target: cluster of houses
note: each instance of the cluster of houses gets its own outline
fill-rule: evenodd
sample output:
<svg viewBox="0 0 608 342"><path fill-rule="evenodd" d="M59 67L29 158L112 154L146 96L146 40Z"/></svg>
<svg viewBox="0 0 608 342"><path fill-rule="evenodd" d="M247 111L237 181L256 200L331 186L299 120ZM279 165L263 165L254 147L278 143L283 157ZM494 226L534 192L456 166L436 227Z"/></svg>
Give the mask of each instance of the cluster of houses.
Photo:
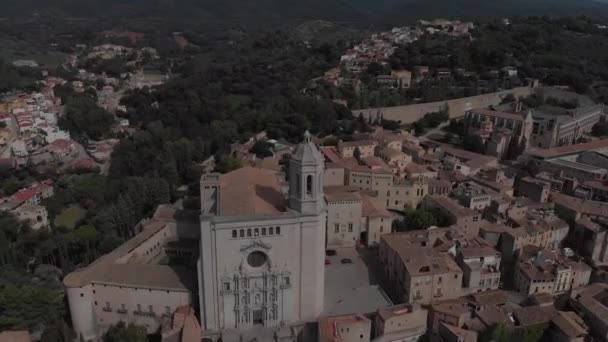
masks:
<svg viewBox="0 0 608 342"><path fill-rule="evenodd" d="M36 230L48 227L49 225L48 213L46 207L41 204L43 200L53 196L54 192L53 182L49 179L44 181L36 182L25 188L20 189L15 193L8 197L0 198L0 211L10 212L19 221L27 223L32 229Z"/></svg>
<svg viewBox="0 0 608 342"><path fill-rule="evenodd" d="M608 292L608 287L594 279L608 279L602 270L608 261L608 205L596 189L598 198L591 198L591 193L573 192L565 187L574 184L603 185L604 177L585 183L585 175L569 171L554 172L544 171L535 176L525 175L519 167L501 165L495 157L473 153L429 141L420 141L406 132L389 132L377 128L366 140L339 142L337 146L320 148L326 159L327 248L341 248L356 245L377 246L382 289L397 303L406 303L372 312L322 317L319 321L319 341L345 341L356 336L358 341L414 341L425 332L436 341L479 341L480 337L499 323L515 331L534 327L555 341L582 341L593 335L608 339L608 304L601 300ZM439 211L449 219L449 226L395 233L390 228L392 221L398 218L396 211L417 208ZM524 160L545 158L591 159L587 154L602 155L608 151L608 139L591 143L524 152ZM376 210L385 221L376 225L364 224L371 219L358 211L367 201L376 204ZM554 306L557 297L566 299L570 307ZM385 336L387 321L391 323L390 337ZM400 314L386 315L391 310Z"/></svg>
<svg viewBox="0 0 608 342"><path fill-rule="evenodd" d="M37 164L42 164L69 160L74 151L74 143L71 139L69 132L62 130L58 127L58 120L64 111L60 98L54 96L53 87L47 85L42 88L41 92L29 93L21 93L5 98L0 104L0 120L4 125L3 132L4 146L2 155L4 159L9 159L14 166L22 166L28 163ZM51 78L48 83L54 84L55 80Z"/></svg>

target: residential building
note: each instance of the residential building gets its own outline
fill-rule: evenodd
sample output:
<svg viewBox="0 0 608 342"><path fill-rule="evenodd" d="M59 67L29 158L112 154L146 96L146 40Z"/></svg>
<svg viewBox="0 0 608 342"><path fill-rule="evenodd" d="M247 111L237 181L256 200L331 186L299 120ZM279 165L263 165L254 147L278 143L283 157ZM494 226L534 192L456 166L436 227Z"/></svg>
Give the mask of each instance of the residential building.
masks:
<svg viewBox="0 0 608 342"><path fill-rule="evenodd" d="M517 184L516 191L519 196L524 196L534 201L541 203L545 203L548 201L551 188L551 185L547 182L533 178L529 177L521 178Z"/></svg>
<svg viewBox="0 0 608 342"><path fill-rule="evenodd" d="M532 235L527 244L537 245L537 246L550 249L556 249L560 248L562 243L567 236L569 231L569 226L567 222L559 218L554 212L552 208L536 208L528 209L525 215L521 217L509 216L509 224L514 227L524 227L528 233Z"/></svg>
<svg viewBox="0 0 608 342"><path fill-rule="evenodd" d="M364 192L363 197L361 223L361 227L363 227L360 241L367 246L376 246L379 244L381 236L392 232L392 224L394 220L394 215L387 210L381 200Z"/></svg>
<svg viewBox="0 0 608 342"><path fill-rule="evenodd" d="M501 263L501 257L499 253L485 241L481 237L459 242L457 246L456 262L463 271L462 294L474 293L478 292L498 289L500 282L501 273L499 268Z"/></svg>
<svg viewBox="0 0 608 342"><path fill-rule="evenodd" d="M577 198L553 192L551 195L551 199L554 204L555 212L563 219L569 222L574 222L579 220L582 218L596 219L601 218L608 218L608 203L604 202L587 200Z"/></svg>
<svg viewBox="0 0 608 342"><path fill-rule="evenodd" d="M550 341L563 342L583 342L587 341L589 334L588 328L581 317L580 317L574 312L562 312L560 311L551 321L549 332Z"/></svg>
<svg viewBox="0 0 608 342"><path fill-rule="evenodd" d="M437 240L444 240L448 242L452 233L444 229L437 231L419 231L408 233L400 233L388 234L381 237L379 252L380 262L387 280L389 287L399 299L407 303L428 304L435 301L460 297L463 272L452 258L444 251L434 249Z"/></svg>
<svg viewBox="0 0 608 342"><path fill-rule="evenodd" d="M399 150L394 149L390 147L386 147L378 150L378 156L388 164L392 169L394 174L401 174L405 170L407 165L411 163L412 157L404 153Z"/></svg>
<svg viewBox="0 0 608 342"><path fill-rule="evenodd" d="M478 235L482 220L481 214L471 209L462 206L452 199L445 196L439 196L436 195L432 196L426 196L422 202L422 207L426 209L438 209L449 218L452 224L458 227L461 232L468 237L475 237Z"/></svg>
<svg viewBox="0 0 608 342"><path fill-rule="evenodd" d="M362 209L362 197L356 188L338 187L324 187L325 199L327 203L327 248L352 247L357 245L360 239L362 231L361 227Z"/></svg>
<svg viewBox="0 0 608 342"><path fill-rule="evenodd" d="M427 310L420 307L420 305L401 304L393 306L378 309L375 320L375 335L374 342L391 342L395 341L406 342L415 342L427 332Z"/></svg>
<svg viewBox="0 0 608 342"><path fill-rule="evenodd" d="M575 310L585 321L592 335L599 340L608 340L608 284L604 283L596 283L577 289L573 289L570 295L570 303Z"/></svg>
<svg viewBox="0 0 608 342"><path fill-rule="evenodd" d="M605 225L594 222L587 218L583 218L576 221L574 226L573 241L573 245L579 255L583 256L587 260L598 266L608 264L608 230Z"/></svg>
<svg viewBox="0 0 608 342"><path fill-rule="evenodd" d="M369 342L371 337L371 331L372 323L370 319L360 314L352 314L350 315L323 317L319 319L318 330L319 342Z"/></svg>
<svg viewBox="0 0 608 342"><path fill-rule="evenodd" d="M465 182L458 185L458 187L454 189L452 193L461 205L467 208L478 211L482 211L491 205L491 201L498 197L498 194L492 190L473 182Z"/></svg>
<svg viewBox="0 0 608 342"><path fill-rule="evenodd" d="M518 250L516 254L514 277L516 289L521 293L528 295L539 293L547 293L551 295L557 295L588 284L591 276L591 268L584 263L572 261L551 251L535 246L527 245Z"/></svg>
<svg viewBox="0 0 608 342"><path fill-rule="evenodd" d="M13 213L18 220L21 221L27 222L32 229L37 230L48 227L49 225L48 217L48 213L46 207L42 206L34 205L22 205L13 211Z"/></svg>
<svg viewBox="0 0 608 342"><path fill-rule="evenodd" d="M337 147L338 152L341 158L351 158L355 157L355 151L358 150L359 152L359 158L373 157L374 155L377 142L372 140L359 140L357 141L351 141L347 142L339 141Z"/></svg>

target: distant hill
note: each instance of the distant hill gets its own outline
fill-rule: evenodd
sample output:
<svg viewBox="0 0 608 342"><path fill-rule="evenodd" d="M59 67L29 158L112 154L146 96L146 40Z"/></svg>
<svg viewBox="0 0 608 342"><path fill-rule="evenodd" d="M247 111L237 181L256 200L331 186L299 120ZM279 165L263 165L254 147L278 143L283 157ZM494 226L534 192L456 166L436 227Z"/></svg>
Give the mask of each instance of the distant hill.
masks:
<svg viewBox="0 0 608 342"><path fill-rule="evenodd" d="M391 25L410 22L417 19L441 17L471 19L489 19L517 15L565 15L584 14L594 16L608 16L608 0L255 0L112 0L0 0L0 17L28 17L36 14L42 16L77 17L140 18L151 17L170 20L227 23L232 24L264 24L289 21L324 20L364 25Z"/></svg>
<svg viewBox="0 0 608 342"><path fill-rule="evenodd" d="M450 18L475 19L480 20L514 16L547 15L565 16L583 14L595 17L608 17L608 4L599 2L595 0L385 0L392 7L384 12L390 16L390 21L400 21L404 18L408 19L445 17Z"/></svg>

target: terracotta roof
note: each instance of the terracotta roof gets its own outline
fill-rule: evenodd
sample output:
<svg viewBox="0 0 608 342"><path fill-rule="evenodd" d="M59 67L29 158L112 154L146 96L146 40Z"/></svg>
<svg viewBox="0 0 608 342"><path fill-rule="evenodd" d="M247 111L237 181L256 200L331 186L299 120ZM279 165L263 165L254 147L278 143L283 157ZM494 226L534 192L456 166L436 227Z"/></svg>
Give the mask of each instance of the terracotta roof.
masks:
<svg viewBox="0 0 608 342"><path fill-rule="evenodd" d="M342 338L336 330L338 325L363 322L367 322L371 325L371 321L363 315L359 314L354 314L350 315L337 316L323 317L319 318L319 342L351 342Z"/></svg>
<svg viewBox="0 0 608 342"><path fill-rule="evenodd" d="M599 216L603 217L608 216L608 203L604 202L580 199L573 197L554 192L551 193L551 198L555 205L562 206L578 212L583 214L590 215Z"/></svg>
<svg viewBox="0 0 608 342"><path fill-rule="evenodd" d="M455 201L445 196L434 195L432 196L428 196L435 204L441 207L449 212L453 215L458 218L472 216L476 214L473 210L462 206Z"/></svg>
<svg viewBox="0 0 608 342"><path fill-rule="evenodd" d="M522 121L526 118L520 114L516 114L497 111L492 110L483 108L479 108L477 109L473 109L469 112L474 113L486 116L501 118L514 120L517 121Z"/></svg>
<svg viewBox="0 0 608 342"><path fill-rule="evenodd" d="M6 331L0 332L0 342L30 342L32 341L30 333L27 331L21 330L23 331Z"/></svg>
<svg viewBox="0 0 608 342"><path fill-rule="evenodd" d="M434 245L438 241L430 239L426 232L422 233L416 232L410 232L406 233L396 233L383 235L381 239L386 242L391 249L397 253L410 276L440 274L450 272L462 273L462 271L450 256L446 253L438 249L434 249Z"/></svg>
<svg viewBox="0 0 608 342"><path fill-rule="evenodd" d="M286 212L286 200L284 195L281 190L281 186L277 175L274 171L249 167L245 167L220 176L220 191L219 216L270 215Z"/></svg>
<svg viewBox="0 0 608 342"><path fill-rule="evenodd" d="M388 147L386 147L379 151L379 154L384 156L390 159L404 156L406 155L402 152L395 149Z"/></svg>
<svg viewBox="0 0 608 342"><path fill-rule="evenodd" d="M431 303L432 310L438 312L453 316L470 315L472 309L468 305L464 299L460 298L459 299L455 299L436 302Z"/></svg>
<svg viewBox="0 0 608 342"><path fill-rule="evenodd" d="M58 150L64 150L72 146L73 141L66 139L58 139L54 141L47 146L49 149Z"/></svg>
<svg viewBox="0 0 608 342"><path fill-rule="evenodd" d="M579 317L576 313L572 312L558 312L558 314L552 319L552 323L561 331L570 338L582 337L588 334L588 329L581 317Z"/></svg>
<svg viewBox="0 0 608 342"><path fill-rule="evenodd" d="M549 157L553 157L561 155L581 152L586 151L591 151L599 149L603 149L608 148L608 139L604 139L602 140L598 140L586 143L557 147L549 149L529 148L526 152L526 154L533 156L544 158Z"/></svg>
<svg viewBox="0 0 608 342"><path fill-rule="evenodd" d="M546 323L552 320L557 314L557 310L552 306L528 306L524 307L518 308L513 311L513 315L517 320L521 326L529 326L541 324Z"/></svg>
<svg viewBox="0 0 608 342"><path fill-rule="evenodd" d="M324 188L324 192L325 198L327 202L332 202L355 201L361 201L362 197L359 192L357 188L346 186L329 186Z"/></svg>
<svg viewBox="0 0 608 342"><path fill-rule="evenodd" d="M443 322L440 322L441 326L445 327L452 335L458 337L458 341L463 342L473 342L477 341L477 338L478 334L474 331L472 331L460 328ZM451 340L453 339L449 339L447 340Z"/></svg>
<svg viewBox="0 0 608 342"><path fill-rule="evenodd" d="M508 301L508 293L502 290L498 289L499 290L493 290L476 293L469 295L470 302L478 306L495 305L505 305Z"/></svg>
<svg viewBox="0 0 608 342"><path fill-rule="evenodd" d="M93 159L89 158L85 158L74 161L71 166L76 169L93 169L97 167L98 166L96 162Z"/></svg>
<svg viewBox="0 0 608 342"><path fill-rule="evenodd" d="M371 196L367 194L363 194L362 217L392 217L392 215L385 207L377 197Z"/></svg>
<svg viewBox="0 0 608 342"><path fill-rule="evenodd" d="M414 306L411 304L401 304L388 307L383 307L378 309L378 315L385 321L393 317L401 316L406 315L413 312L417 310L421 310L420 306Z"/></svg>
<svg viewBox="0 0 608 342"><path fill-rule="evenodd" d="M195 282L192 271L186 267L149 264L125 259L139 246L167 227L171 222L153 219L145 223L141 232L111 252L102 256L92 263L85 267L69 273L63 280L65 286L71 288L84 286L93 283L121 284L141 287L167 289L186 292L193 291L195 287ZM165 214L158 214L159 217Z"/></svg>
<svg viewBox="0 0 608 342"><path fill-rule="evenodd" d="M411 162L406 165L405 170L409 175L423 173L428 173L432 172L424 166L416 163L415 162Z"/></svg>

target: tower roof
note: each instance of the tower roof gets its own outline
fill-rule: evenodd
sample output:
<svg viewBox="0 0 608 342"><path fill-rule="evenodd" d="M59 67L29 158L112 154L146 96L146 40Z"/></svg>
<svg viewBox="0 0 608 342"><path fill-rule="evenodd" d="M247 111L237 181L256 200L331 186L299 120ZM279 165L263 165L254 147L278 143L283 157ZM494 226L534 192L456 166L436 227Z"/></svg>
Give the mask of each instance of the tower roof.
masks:
<svg viewBox="0 0 608 342"><path fill-rule="evenodd" d="M307 130L304 134L304 138L302 142L298 145L293 157L294 160L298 161L303 164L323 164L324 161L323 156L316 146L312 141L312 136Z"/></svg>

